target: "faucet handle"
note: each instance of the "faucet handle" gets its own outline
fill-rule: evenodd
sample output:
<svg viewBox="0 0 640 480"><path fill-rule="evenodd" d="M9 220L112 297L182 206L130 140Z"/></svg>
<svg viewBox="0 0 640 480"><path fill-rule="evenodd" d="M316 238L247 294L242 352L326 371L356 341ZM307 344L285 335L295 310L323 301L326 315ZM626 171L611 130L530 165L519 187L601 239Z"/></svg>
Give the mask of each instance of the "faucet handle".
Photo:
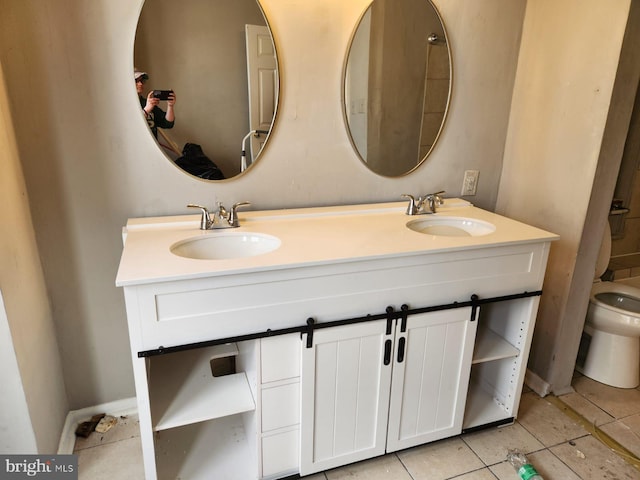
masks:
<svg viewBox="0 0 640 480"><path fill-rule="evenodd" d="M209 213L206 207L200 205L194 204L188 204L187 207L192 208L197 208L201 209L202 214L201 216L200 229L203 230L207 230L211 224L211 221Z"/></svg>
<svg viewBox="0 0 640 480"><path fill-rule="evenodd" d="M427 201L429 208L430 213L436 213L436 207L443 205L443 200L441 195L445 193L443 190L438 192L429 194L425 196L425 200Z"/></svg>
<svg viewBox="0 0 640 480"><path fill-rule="evenodd" d="M432 197L433 197L435 203L439 206L443 205L443 200L441 196L442 195L446 193L445 191L441 191L434 193L428 195Z"/></svg>
<svg viewBox="0 0 640 480"><path fill-rule="evenodd" d="M232 207L228 217L228 223L233 227L237 227L239 226L239 222L237 214L237 208L244 206L252 205L251 204L251 203L247 201L243 201L245 202L239 202L234 204Z"/></svg>
<svg viewBox="0 0 640 480"><path fill-rule="evenodd" d="M416 215L417 213L418 207L416 203L416 201L413 195L407 194L402 194L401 197L403 198L407 198L409 199L409 203L407 207L406 214L409 215Z"/></svg>

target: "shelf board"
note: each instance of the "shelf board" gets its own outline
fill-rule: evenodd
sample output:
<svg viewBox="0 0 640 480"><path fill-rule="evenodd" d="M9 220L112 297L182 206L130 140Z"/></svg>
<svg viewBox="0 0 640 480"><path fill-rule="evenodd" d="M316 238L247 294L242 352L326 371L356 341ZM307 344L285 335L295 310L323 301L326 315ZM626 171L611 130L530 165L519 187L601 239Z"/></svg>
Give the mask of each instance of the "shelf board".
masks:
<svg viewBox="0 0 640 480"><path fill-rule="evenodd" d="M492 395L481 388L479 384L472 382L469 387L465 412L463 423L463 429L484 425L502 420L510 416L506 410L496 402Z"/></svg>
<svg viewBox="0 0 640 480"><path fill-rule="evenodd" d="M245 480L258 477L257 468L256 447L248 438L243 425L242 414L155 433L155 443L158 480L173 480L177 479L202 480L218 479L233 480Z"/></svg>
<svg viewBox="0 0 640 480"><path fill-rule="evenodd" d="M254 410L255 403L246 374L242 372L219 377L212 377L210 362L213 358L234 355L233 348L226 346L217 346L158 356L152 359L150 369L149 392L151 403L152 423L156 431L172 428Z"/></svg>
<svg viewBox="0 0 640 480"><path fill-rule="evenodd" d="M474 364L492 361L507 358L515 357L519 355L520 351L509 343L503 338L488 328L478 329L472 364Z"/></svg>

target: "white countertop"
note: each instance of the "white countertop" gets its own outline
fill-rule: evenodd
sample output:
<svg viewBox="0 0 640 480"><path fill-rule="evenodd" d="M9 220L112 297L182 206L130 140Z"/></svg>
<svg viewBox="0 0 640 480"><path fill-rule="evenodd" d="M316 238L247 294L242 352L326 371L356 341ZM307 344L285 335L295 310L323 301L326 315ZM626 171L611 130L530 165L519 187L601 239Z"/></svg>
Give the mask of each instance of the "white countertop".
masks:
<svg viewBox="0 0 640 480"><path fill-rule="evenodd" d="M370 259L454 251L555 240L560 237L551 233L466 204L463 200L447 199L434 215L409 216L405 214L407 202L263 211L239 211L240 228L203 231L199 229L200 214L179 216L130 219L125 228L126 239L116 280L116 286L124 286L175 280L180 280L335 263L353 262ZM208 260L184 258L171 253L170 246L179 241L203 236L226 235L239 233L259 233L271 235L281 239L280 247L268 253L243 258ZM429 235L410 230L406 225L411 220L439 216L458 216L489 222L496 227L495 232L486 235L457 237Z"/></svg>

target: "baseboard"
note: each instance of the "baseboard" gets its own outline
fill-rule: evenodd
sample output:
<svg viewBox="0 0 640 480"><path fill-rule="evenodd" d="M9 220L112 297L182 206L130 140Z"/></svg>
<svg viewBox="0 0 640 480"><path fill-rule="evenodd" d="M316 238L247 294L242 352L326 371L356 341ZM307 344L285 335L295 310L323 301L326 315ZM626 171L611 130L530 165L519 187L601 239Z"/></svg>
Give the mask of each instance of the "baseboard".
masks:
<svg viewBox="0 0 640 480"><path fill-rule="evenodd" d="M525 384L528 386L541 397L545 397L551 393L551 385L529 369L527 369L525 375Z"/></svg>
<svg viewBox="0 0 640 480"><path fill-rule="evenodd" d="M136 398L132 397L103 404L84 408L79 410L73 410L68 413L65 422L59 443L58 450L58 454L69 454L73 453L75 442L75 431L79 423L86 421L96 414L105 413L116 417L130 415L137 413L137 405Z"/></svg>

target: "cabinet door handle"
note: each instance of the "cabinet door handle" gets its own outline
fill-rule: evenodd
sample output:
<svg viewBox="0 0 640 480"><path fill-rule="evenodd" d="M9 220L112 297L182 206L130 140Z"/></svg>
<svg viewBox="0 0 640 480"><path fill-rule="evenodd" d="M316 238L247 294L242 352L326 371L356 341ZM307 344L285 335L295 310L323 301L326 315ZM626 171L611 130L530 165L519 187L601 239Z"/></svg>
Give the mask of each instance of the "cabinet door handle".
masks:
<svg viewBox="0 0 640 480"><path fill-rule="evenodd" d="M398 363L402 363L404 359L406 338L401 336L398 342L398 346L397 361Z"/></svg>
<svg viewBox="0 0 640 480"><path fill-rule="evenodd" d="M392 347L392 341L389 339L385 341L384 364L386 366L390 364L391 363Z"/></svg>

